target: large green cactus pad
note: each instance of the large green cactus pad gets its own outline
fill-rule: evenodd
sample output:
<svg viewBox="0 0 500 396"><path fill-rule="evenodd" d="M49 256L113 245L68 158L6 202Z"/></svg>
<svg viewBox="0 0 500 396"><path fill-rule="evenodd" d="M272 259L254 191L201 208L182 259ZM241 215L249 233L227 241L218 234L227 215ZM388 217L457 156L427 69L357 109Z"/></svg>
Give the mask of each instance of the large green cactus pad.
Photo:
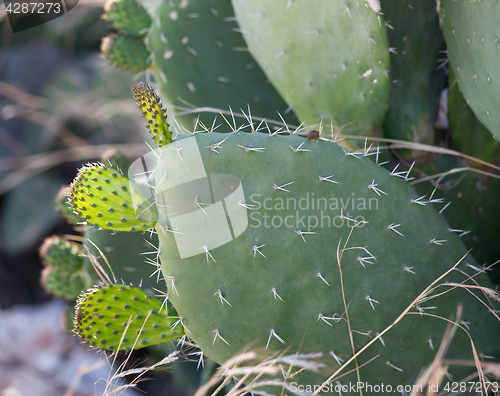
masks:
<svg viewBox="0 0 500 396"><path fill-rule="evenodd" d="M157 198L169 206L159 206L160 257L171 300L194 341L214 360L222 362L249 345L273 351L288 347L290 352L323 352L329 359L329 375L338 367L337 358L346 360L394 321L428 285L461 260L466 251L440 215L424 198L417 195L404 180L406 173L388 172L365 157L347 154L336 144L326 141L312 142L301 137L242 133L228 134L208 133L180 137L164 150L158 167ZM495 356L500 352L497 337L499 325L493 315L465 290L458 289L429 301L418 301L407 316L358 358L359 365L381 354L360 371L361 380L373 383L412 384L423 367L431 362L435 353L430 344L437 345L444 333L447 322L424 314L437 315L447 319L454 314L458 303L464 303L464 320L468 323L479 353ZM470 342L463 331L458 331L447 357L473 360ZM443 281L462 282L477 272L469 266L478 264L468 255ZM483 273L474 278L483 285L490 284ZM452 366L449 371L457 376L464 375L464 370ZM341 381L356 381L356 375L352 374ZM449 286L440 286L436 292L449 290Z"/></svg>
<svg viewBox="0 0 500 396"><path fill-rule="evenodd" d="M322 119L328 123L335 122L340 126L345 125L344 133L370 136L376 133L371 129L381 123L387 110L390 92L388 38L382 17L359 1L334 2L323 0L310 1L304 0L291 1L285 0L234 0L233 4L239 25L242 30L250 51L287 103L292 106L300 120L310 124Z"/></svg>
<svg viewBox="0 0 500 396"><path fill-rule="evenodd" d="M447 45L447 52L452 64L462 92L468 104L474 112L476 116L490 131L496 139L500 141L500 77L500 33L499 29L500 11L500 2L490 1L443 0L438 2L441 26Z"/></svg>
<svg viewBox="0 0 500 396"><path fill-rule="evenodd" d="M153 298L141 289L131 286L115 284L109 286L97 287L82 294L77 303L75 317L75 331L80 337L93 346L109 350L129 350L133 348L138 349L146 346L160 344L182 336L184 331L181 325L173 326L178 320L177 313L157 299Z"/></svg>

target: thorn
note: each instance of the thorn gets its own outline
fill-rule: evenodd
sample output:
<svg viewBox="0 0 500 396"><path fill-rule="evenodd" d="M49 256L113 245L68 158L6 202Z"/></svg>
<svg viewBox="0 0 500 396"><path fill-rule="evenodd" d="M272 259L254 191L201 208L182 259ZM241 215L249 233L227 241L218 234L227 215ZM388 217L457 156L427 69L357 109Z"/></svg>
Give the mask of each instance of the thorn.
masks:
<svg viewBox="0 0 500 396"><path fill-rule="evenodd" d="M407 182L408 180L408 178L411 171L416 161L413 161L413 162L409 169L407 173L407 175L405 179Z"/></svg>
<svg viewBox="0 0 500 396"><path fill-rule="evenodd" d="M381 333L376 333L376 336L380 337L379 338L379 339L384 347L386 346L384 341L381 336L378 335Z"/></svg>
<svg viewBox="0 0 500 396"><path fill-rule="evenodd" d="M352 156L359 159L360 158L358 153L354 153L346 150L344 149L343 149L346 156Z"/></svg>
<svg viewBox="0 0 500 396"><path fill-rule="evenodd" d="M218 295L223 306L224 302L228 304L229 306L233 306L222 296L222 293L220 289L219 289L214 293L214 297L216 295Z"/></svg>
<svg viewBox="0 0 500 396"><path fill-rule="evenodd" d="M266 349L268 349L269 344L272 337L274 336L280 343L284 344L286 342L278 336L274 330L275 329L271 329L270 331L270 335L266 346Z"/></svg>
<svg viewBox="0 0 500 396"><path fill-rule="evenodd" d="M413 270L412 272L413 267L410 267L406 266L405 268L404 266L404 271L408 272L409 273L416 274Z"/></svg>
<svg viewBox="0 0 500 396"><path fill-rule="evenodd" d="M168 147L172 148L175 152L176 151L180 159L183 160L183 159L180 154L180 150L184 149L182 148L184 147L180 147L176 148L171 146ZM166 177L166 174L165 175Z"/></svg>
<svg viewBox="0 0 500 396"><path fill-rule="evenodd" d="M343 213L343 209L341 206L341 213L339 217L339 218L349 220L347 221L352 221L356 223L356 220L346 217Z"/></svg>
<svg viewBox="0 0 500 396"><path fill-rule="evenodd" d="M351 17L352 19L350 12L349 6L347 5L345 5L347 13L348 13L350 19Z"/></svg>
<svg viewBox="0 0 500 396"><path fill-rule="evenodd" d="M243 203L243 202L241 199L239 202L238 200L238 206L241 206L249 210L252 210L252 207L256 206L254 205Z"/></svg>
<svg viewBox="0 0 500 396"><path fill-rule="evenodd" d="M329 286L331 285L325 280L320 272L319 272L315 275L319 278L326 284Z"/></svg>
<svg viewBox="0 0 500 396"><path fill-rule="evenodd" d="M296 234L301 236L304 242L306 242L304 235L309 234L315 234L315 232L310 232L298 230L295 230Z"/></svg>
<svg viewBox="0 0 500 396"><path fill-rule="evenodd" d="M215 334L215 336L212 344L213 346L218 336L224 343L226 343L229 347L230 345L220 334L218 329L217 329L213 331Z"/></svg>
<svg viewBox="0 0 500 396"><path fill-rule="evenodd" d="M448 241L446 240L439 240L435 238L434 238L429 241L431 244L435 244L440 246L444 244L444 243Z"/></svg>
<svg viewBox="0 0 500 396"><path fill-rule="evenodd" d="M290 192L289 190L282 188L285 187L295 182L293 181L282 185L278 185L273 183L273 188L277 190L281 190L286 192Z"/></svg>
<svg viewBox="0 0 500 396"><path fill-rule="evenodd" d="M276 298L278 298L282 301L283 301L281 297L279 295L276 290L277 289L273 287L271 290L271 291L273 294L276 301Z"/></svg>
<svg viewBox="0 0 500 396"><path fill-rule="evenodd" d="M329 179L331 178L335 175L331 175L329 176L324 176L326 177L319 176L319 180L321 181L325 181L330 182L335 184L339 184L339 182Z"/></svg>
<svg viewBox="0 0 500 396"><path fill-rule="evenodd" d="M202 205L209 205L211 204L203 203L199 203L198 200L198 196L197 194L194 201L195 203L204 214L207 215L207 213L205 211L201 206Z"/></svg>
<svg viewBox="0 0 500 396"><path fill-rule="evenodd" d="M366 296L366 300L368 300L373 310L375 310L373 303L379 303L379 302L373 299L368 295Z"/></svg>
<svg viewBox="0 0 500 396"><path fill-rule="evenodd" d="M321 320L323 321L330 326L333 327L333 325L329 322L326 320L332 320L337 323L338 322L341 320L341 317L337 317L339 318L335 317L339 315L335 314L331 317L327 317L320 313L318 316L318 321Z"/></svg>
<svg viewBox="0 0 500 396"><path fill-rule="evenodd" d="M172 285L171 289L172 289L173 292L179 296L179 295L176 289L175 284L175 277L171 276L169 276L165 277L166 280L170 280Z"/></svg>
<svg viewBox="0 0 500 396"><path fill-rule="evenodd" d="M402 369L397 367L393 365L388 361L387 360L386 365L387 365L401 372L403 372L403 370Z"/></svg>
<svg viewBox="0 0 500 396"><path fill-rule="evenodd" d="M470 331L470 327L468 326L470 323L471 322L466 322L463 320L461 320L460 323L462 325Z"/></svg>
<svg viewBox="0 0 500 396"><path fill-rule="evenodd" d="M259 246L255 245L253 247L254 254L254 258L256 257L256 253L258 253L264 257L265 259L266 257L259 249L265 246L265 244Z"/></svg>
<svg viewBox="0 0 500 396"><path fill-rule="evenodd" d="M492 270L492 268L486 268L482 267L480 268L471 264L467 263L466 262L466 267L468 267L474 270L479 273L485 273L486 270Z"/></svg>
<svg viewBox="0 0 500 396"><path fill-rule="evenodd" d="M207 246L206 245L204 246L203 247L206 253L207 263L209 260L208 261L209 256L215 263L216 261L210 253Z"/></svg>
<svg viewBox="0 0 500 396"><path fill-rule="evenodd" d="M416 307L415 307L420 314L422 317L422 315L426 309L436 309L436 307L421 307L417 305Z"/></svg>
<svg viewBox="0 0 500 396"><path fill-rule="evenodd" d="M487 355L486 355L483 353L482 353L478 356L482 359L480 360L491 359L495 359L495 357Z"/></svg>
<svg viewBox="0 0 500 396"><path fill-rule="evenodd" d="M341 365L344 360L335 355L336 354L332 351L331 350L330 355L332 355L338 364Z"/></svg>
<svg viewBox="0 0 500 396"><path fill-rule="evenodd" d="M305 151L310 151L312 150L305 149L301 149L302 145L307 141L304 140L297 148L293 148L291 145L290 147L294 152Z"/></svg>
<svg viewBox="0 0 500 396"><path fill-rule="evenodd" d="M374 189L372 190L379 196L381 196L381 193L385 195L387 195L388 194L376 187L378 185L376 184L374 179L371 184L368 185L368 188Z"/></svg>
<svg viewBox="0 0 500 396"><path fill-rule="evenodd" d="M389 229L397 233L398 235L403 236L405 236L402 233L395 229L397 228L397 227L401 225L402 224L397 224L396 226L393 222L392 224L388 226L388 230Z"/></svg>
<svg viewBox="0 0 500 396"><path fill-rule="evenodd" d="M429 343L431 349L434 350L434 348L433 344L432 339L428 339L428 343Z"/></svg>
<svg viewBox="0 0 500 396"><path fill-rule="evenodd" d="M425 194L424 196L422 196L416 199L411 199L410 203L415 203L420 205L425 206L427 202L422 202L421 200L425 198Z"/></svg>
<svg viewBox="0 0 500 396"><path fill-rule="evenodd" d="M194 355L195 356L199 356L198 364L197 366L197 370L198 370L201 364L202 368L204 368L204 355L203 351L196 351L198 352L189 353L188 356Z"/></svg>
<svg viewBox="0 0 500 396"><path fill-rule="evenodd" d="M247 152L253 151L258 152L263 152L261 151L266 149L264 148L254 148L243 146L238 144L236 145L242 148Z"/></svg>
<svg viewBox="0 0 500 396"><path fill-rule="evenodd" d="M443 214L442 213L451 203L451 201L447 203L439 212L439 214Z"/></svg>
<svg viewBox="0 0 500 396"><path fill-rule="evenodd" d="M221 146L224 141L228 139L228 136L221 141L217 143L215 143L209 146L205 146L204 148L210 148L212 152L220 153L216 150Z"/></svg>

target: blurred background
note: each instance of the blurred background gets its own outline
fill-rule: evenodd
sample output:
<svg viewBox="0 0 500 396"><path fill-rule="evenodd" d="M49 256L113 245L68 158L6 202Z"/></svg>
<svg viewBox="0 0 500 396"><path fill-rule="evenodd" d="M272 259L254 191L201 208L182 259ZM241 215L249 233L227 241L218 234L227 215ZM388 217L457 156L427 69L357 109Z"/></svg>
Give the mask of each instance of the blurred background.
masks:
<svg viewBox="0 0 500 396"><path fill-rule="evenodd" d="M105 385L111 368L104 355L89 350L65 330L71 326L71 312L67 313L70 303L50 296L40 285L42 265L38 251L44 239L52 235L75 234L74 229L55 209L55 197L62 186L70 184L82 164L97 161L110 145L120 144L119 148L132 160L144 153L146 130L131 94L131 85L144 79L143 75L131 75L115 69L99 56L100 39L111 29L103 18L103 0L83 0L66 15L27 30L13 33L6 14L5 4L0 5L0 396L85 395L121 394ZM139 384L140 393L131 388L122 394L181 395L192 393L191 379L172 381L172 369L154 374L156 381L144 381ZM174 348L167 345L152 357L150 352L140 352L128 359L131 366L157 362ZM30 23L44 22L35 15Z"/></svg>

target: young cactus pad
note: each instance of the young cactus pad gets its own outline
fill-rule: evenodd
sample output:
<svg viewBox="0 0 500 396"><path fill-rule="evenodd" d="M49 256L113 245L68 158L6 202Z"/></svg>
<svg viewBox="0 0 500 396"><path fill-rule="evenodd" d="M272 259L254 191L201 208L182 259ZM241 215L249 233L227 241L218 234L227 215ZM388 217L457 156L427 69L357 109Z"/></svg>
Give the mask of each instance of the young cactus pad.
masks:
<svg viewBox="0 0 500 396"><path fill-rule="evenodd" d="M109 350L130 350L163 343L182 336L184 333L181 325L175 326L179 319L175 310L165 306L162 302L150 296L142 289L131 286L117 284L108 286L97 287L82 294L77 303L75 317L75 332L87 342L94 346ZM161 311L166 310L166 314Z"/></svg>
<svg viewBox="0 0 500 396"><path fill-rule="evenodd" d="M156 208L145 201L143 197L133 184L117 170L108 168L98 162L81 168L77 176L70 187L69 196L69 201L75 211L86 220L89 225L94 225L100 228L116 231L136 231L150 229L156 222ZM136 201L142 203L134 207Z"/></svg>
<svg viewBox="0 0 500 396"><path fill-rule="evenodd" d="M500 356L497 337L499 325L494 316L463 288L457 288L436 298L416 300L420 293L441 275L458 263L457 269L446 275L432 295L451 290L444 281L470 284L469 275L482 285L490 285L487 277L473 269L479 265L466 252L462 244L429 201L417 195L406 182L407 172L387 171L362 155L353 155L330 141L308 141L302 137L243 133L224 134L212 132L178 136L169 146L147 156L160 159L155 168L160 256L170 298L194 341L215 361L223 362L250 345L272 351L288 348L290 352L324 352L331 369L320 378L324 379L357 351L394 322L411 305L411 311L358 358L359 365L381 355L360 370L360 380L373 383L412 384L421 369L432 361L449 319L456 312L457 304L464 304L463 318L473 337L478 354ZM469 340L463 327L453 339L447 358L472 360L473 356ZM450 374L464 375L464 371L454 366L449 368ZM350 374L342 381L356 381L356 374ZM143 158L132 165L147 163L151 158ZM356 367L351 363L345 371Z"/></svg>

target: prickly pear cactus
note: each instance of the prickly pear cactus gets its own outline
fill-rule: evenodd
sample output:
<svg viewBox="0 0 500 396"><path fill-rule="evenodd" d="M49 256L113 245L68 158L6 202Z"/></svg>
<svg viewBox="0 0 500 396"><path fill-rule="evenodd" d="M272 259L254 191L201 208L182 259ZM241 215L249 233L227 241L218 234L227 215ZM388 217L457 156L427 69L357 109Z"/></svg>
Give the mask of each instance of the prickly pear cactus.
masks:
<svg viewBox="0 0 500 396"><path fill-rule="evenodd" d="M358 358L359 365L380 353L379 358L360 371L361 379L375 384L380 378L390 384L413 384L421 368L430 363L450 317L460 302L464 305L464 320L474 337L479 353L496 356L499 352L494 335L498 326L493 315L478 309L477 301L464 289L456 289L437 298L417 298L422 291L452 266L459 263L440 283L439 291L450 291L450 286L442 285L443 281L469 284L468 275L487 285L489 279L473 270L477 265L443 219L426 199L417 195L404 180L408 172L388 172L368 159L350 154L334 143L324 141L312 142L298 136L273 136L241 132L233 134L206 133L180 136L162 151L150 157L161 157L154 174L163 176L155 181L159 220L156 227L160 242L160 257L171 300L183 321L186 331L209 357L221 363L250 344L268 351L290 348L294 351L327 353L329 371L366 345L374 336L390 326L407 307L412 307L408 315ZM466 332L459 332L453 341L448 357L473 359ZM463 376L463 369L452 367L450 373ZM355 382L355 375L345 377Z"/></svg>
<svg viewBox="0 0 500 396"><path fill-rule="evenodd" d="M500 82L498 65L500 61L500 40L498 27L500 18L500 3L495 1L467 1L439 0L437 4L441 26L447 45L447 53L453 66L456 77L461 90L468 104L474 112L476 116L490 131L496 139L500 141L500 97L498 93L500 89Z"/></svg>
<svg viewBox="0 0 500 396"><path fill-rule="evenodd" d="M390 73L389 44L383 18L380 13L380 6L377 1L371 2L373 9L358 1L337 2L323 1L280 1L232 0L236 16L250 51L287 103L292 106L300 120L311 126L323 119L328 124L333 121L340 127L344 126L341 133L368 136L376 135L375 128L381 124L388 108L390 91Z"/></svg>
<svg viewBox="0 0 500 396"><path fill-rule="evenodd" d="M104 7L104 18L109 20L115 29L131 37L135 37L137 38L145 36L151 24L151 18L143 6L135 0L109 0Z"/></svg>
<svg viewBox="0 0 500 396"><path fill-rule="evenodd" d="M148 59L150 54L142 40L120 34L111 34L103 38L101 45L101 51L105 58L114 66L130 73L138 73L145 70L148 66L149 62Z"/></svg>

